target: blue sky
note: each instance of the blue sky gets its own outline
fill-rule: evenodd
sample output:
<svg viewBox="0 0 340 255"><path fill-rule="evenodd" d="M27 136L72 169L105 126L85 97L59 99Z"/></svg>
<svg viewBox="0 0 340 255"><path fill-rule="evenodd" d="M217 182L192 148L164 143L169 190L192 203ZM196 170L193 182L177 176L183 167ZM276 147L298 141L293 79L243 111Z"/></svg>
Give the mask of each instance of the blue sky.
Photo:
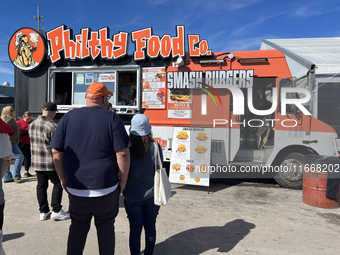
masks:
<svg viewBox="0 0 340 255"><path fill-rule="evenodd" d="M85 0L33 1L14 0L10 1L0 0L0 84L7 82L14 86L14 66L10 63L7 51L8 42L12 34L21 27L29 27L37 29L38 21L32 17L37 15L37 6L40 6L40 16L46 16L41 21L41 27L48 31L63 24L72 29L75 34L79 33L81 28L89 27L94 31L106 26L110 28L110 36L120 31L130 32L152 26L154 35L161 36L165 34L176 35L176 25L184 25L186 34L199 34L201 39L206 39L212 52L229 51L258 50L262 39L291 38L340 37L340 1L318 0L290 0L282 1L260 0L144 0L106 1ZM130 55L134 46L130 42Z"/></svg>

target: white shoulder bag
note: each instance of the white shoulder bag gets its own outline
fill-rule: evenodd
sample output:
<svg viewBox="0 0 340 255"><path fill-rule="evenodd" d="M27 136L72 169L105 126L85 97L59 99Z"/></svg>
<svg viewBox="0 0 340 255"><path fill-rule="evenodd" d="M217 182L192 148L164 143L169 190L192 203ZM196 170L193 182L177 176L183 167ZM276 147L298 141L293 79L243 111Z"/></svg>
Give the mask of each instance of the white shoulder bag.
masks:
<svg viewBox="0 0 340 255"><path fill-rule="evenodd" d="M165 168L163 168L158 148L158 144L154 141L154 152L155 150L154 157L155 166L154 187L154 201L155 205L160 205L158 206L164 205L169 201L171 194L171 186L165 170Z"/></svg>
<svg viewBox="0 0 340 255"><path fill-rule="evenodd" d="M0 145L1 143L0 150L0 158L8 158L13 155L12 151L12 147L8 134L2 133L0 133Z"/></svg>

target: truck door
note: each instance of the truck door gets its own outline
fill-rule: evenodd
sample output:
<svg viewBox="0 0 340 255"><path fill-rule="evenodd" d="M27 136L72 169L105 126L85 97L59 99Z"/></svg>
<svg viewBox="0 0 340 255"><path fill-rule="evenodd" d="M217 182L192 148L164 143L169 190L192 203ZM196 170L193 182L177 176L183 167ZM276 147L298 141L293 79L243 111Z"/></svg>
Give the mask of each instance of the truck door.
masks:
<svg viewBox="0 0 340 255"><path fill-rule="evenodd" d="M240 88L244 96L244 114L242 115L232 116L233 121L239 125L232 125L232 131L234 126L239 129L238 142L231 143L230 151L238 151L232 161L235 162L263 163L265 159L264 145L266 144L266 148L274 145L274 137L273 130L274 126L270 120L274 119L276 107L275 102L273 105L273 98L276 99L277 95L273 95L273 89L276 85L276 77L262 77L253 79L253 86L248 88Z"/></svg>

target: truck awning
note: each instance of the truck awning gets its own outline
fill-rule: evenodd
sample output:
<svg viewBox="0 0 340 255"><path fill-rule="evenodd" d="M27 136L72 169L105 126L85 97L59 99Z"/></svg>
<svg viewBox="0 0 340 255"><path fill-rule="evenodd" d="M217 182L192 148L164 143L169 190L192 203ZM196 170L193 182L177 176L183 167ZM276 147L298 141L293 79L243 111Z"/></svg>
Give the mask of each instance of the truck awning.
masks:
<svg viewBox="0 0 340 255"><path fill-rule="evenodd" d="M307 72L315 67L315 74L321 74L332 75L340 73L340 37L333 37L331 38L308 38L286 39L263 39L261 43L261 50L275 49L279 50L286 55L287 62L290 68L292 75L298 78L305 76Z"/></svg>

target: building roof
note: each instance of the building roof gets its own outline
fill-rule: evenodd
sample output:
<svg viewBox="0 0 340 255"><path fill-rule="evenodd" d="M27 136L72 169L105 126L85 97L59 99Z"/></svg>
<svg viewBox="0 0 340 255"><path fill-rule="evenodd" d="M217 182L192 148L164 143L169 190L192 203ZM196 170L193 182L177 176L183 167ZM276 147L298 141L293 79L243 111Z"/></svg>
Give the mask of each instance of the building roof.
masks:
<svg viewBox="0 0 340 255"><path fill-rule="evenodd" d="M12 97L7 96L2 94L1 92L0 95L0 104L13 104L14 102L14 98Z"/></svg>

